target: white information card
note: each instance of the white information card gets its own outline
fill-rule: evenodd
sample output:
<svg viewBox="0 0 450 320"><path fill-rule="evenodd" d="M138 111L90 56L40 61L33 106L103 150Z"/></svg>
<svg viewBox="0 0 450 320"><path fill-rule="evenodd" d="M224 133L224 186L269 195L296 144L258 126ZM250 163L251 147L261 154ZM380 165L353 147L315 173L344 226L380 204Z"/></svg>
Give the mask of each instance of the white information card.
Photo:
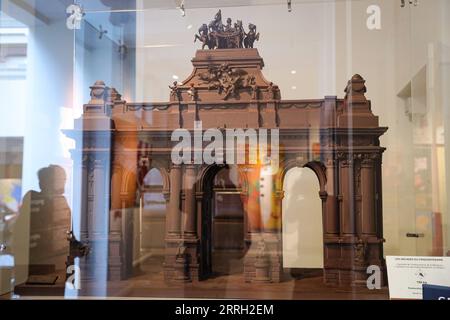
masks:
<svg viewBox="0 0 450 320"><path fill-rule="evenodd" d="M450 286L450 257L431 257L409 256L386 256L387 270L388 274L389 292L391 299L422 299L422 285L427 284L445 286Z"/></svg>

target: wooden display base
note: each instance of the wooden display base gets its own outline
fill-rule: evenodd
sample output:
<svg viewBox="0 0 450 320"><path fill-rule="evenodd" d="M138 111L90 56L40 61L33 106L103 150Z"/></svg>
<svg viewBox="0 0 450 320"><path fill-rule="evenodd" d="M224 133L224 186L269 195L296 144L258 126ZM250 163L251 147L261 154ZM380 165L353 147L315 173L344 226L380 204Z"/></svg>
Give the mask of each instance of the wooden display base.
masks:
<svg viewBox="0 0 450 320"><path fill-rule="evenodd" d="M65 292L65 274L59 274L55 273L50 275L32 275L28 278L26 283L15 286L15 294L21 296L64 296Z"/></svg>

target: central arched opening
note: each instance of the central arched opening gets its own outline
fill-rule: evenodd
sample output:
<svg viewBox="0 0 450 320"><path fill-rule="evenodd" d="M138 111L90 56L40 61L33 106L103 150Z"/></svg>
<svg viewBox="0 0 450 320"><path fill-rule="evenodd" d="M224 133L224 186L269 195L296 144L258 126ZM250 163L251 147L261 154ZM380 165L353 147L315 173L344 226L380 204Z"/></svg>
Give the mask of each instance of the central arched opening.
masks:
<svg viewBox="0 0 450 320"><path fill-rule="evenodd" d="M214 277L241 274L243 273L244 227L244 210L242 200L242 192L238 169L236 166L226 166L218 169L215 175L211 179L211 192L206 200L209 204L204 208L209 212L204 212L204 218L210 222L203 225L207 229L205 235L210 239L204 239L204 245L210 256L210 265L205 268L208 272L210 277Z"/></svg>
<svg viewBox="0 0 450 320"><path fill-rule="evenodd" d="M296 278L300 278L322 276L324 263L323 248L323 229L322 206L321 200L319 196L320 184L317 176L313 170L307 167L303 168L296 167L289 170L286 174L284 180L283 189L285 194L282 205L283 223L283 267L291 270L291 275Z"/></svg>

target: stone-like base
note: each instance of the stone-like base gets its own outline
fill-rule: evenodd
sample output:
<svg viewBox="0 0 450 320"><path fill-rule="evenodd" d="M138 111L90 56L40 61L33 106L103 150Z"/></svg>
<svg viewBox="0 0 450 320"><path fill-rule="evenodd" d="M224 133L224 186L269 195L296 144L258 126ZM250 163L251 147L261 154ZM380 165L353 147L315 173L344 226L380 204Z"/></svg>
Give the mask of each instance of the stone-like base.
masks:
<svg viewBox="0 0 450 320"><path fill-rule="evenodd" d="M249 235L248 239L246 239L247 252L244 261L244 278L246 282L281 282L283 277L281 242L281 235L276 233L264 233L260 234L254 233ZM264 252L261 251L261 244L264 243Z"/></svg>
<svg viewBox="0 0 450 320"><path fill-rule="evenodd" d="M199 243L198 239L193 238L191 239L178 239L166 239L166 245L164 267L164 279L169 282L192 282L199 281L199 267L198 258Z"/></svg>

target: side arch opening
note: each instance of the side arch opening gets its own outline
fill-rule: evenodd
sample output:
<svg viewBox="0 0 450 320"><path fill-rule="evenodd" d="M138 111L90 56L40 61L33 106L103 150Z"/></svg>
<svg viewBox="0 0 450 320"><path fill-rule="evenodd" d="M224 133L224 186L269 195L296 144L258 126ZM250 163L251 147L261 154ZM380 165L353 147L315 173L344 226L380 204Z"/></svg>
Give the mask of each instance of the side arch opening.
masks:
<svg viewBox="0 0 450 320"><path fill-rule="evenodd" d="M317 174L308 166L302 167L295 167L288 170L284 178L283 183L284 198L282 204L282 215L283 227L282 231L283 253L283 267L291 270L292 276L301 278L313 276L319 276L323 275L324 258L322 202L319 196L321 186Z"/></svg>

